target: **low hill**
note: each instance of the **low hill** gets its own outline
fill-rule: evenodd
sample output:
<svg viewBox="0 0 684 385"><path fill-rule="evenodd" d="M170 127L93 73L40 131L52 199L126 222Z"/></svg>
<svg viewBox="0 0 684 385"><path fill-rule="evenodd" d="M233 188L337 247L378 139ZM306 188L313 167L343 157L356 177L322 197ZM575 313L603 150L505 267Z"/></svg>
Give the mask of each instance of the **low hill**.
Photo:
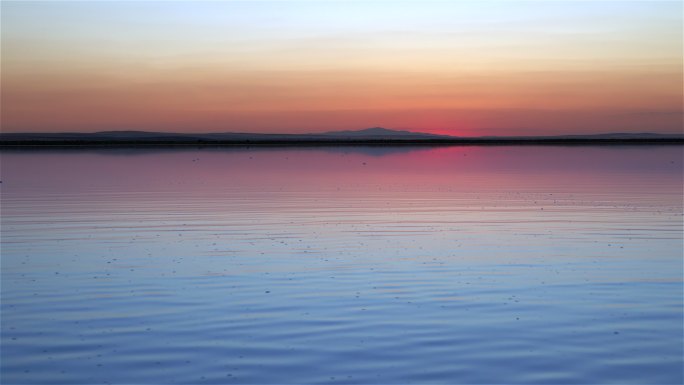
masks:
<svg viewBox="0 0 684 385"><path fill-rule="evenodd" d="M594 143L599 144L622 143L684 143L684 135L668 135L652 133L613 133L589 135L534 136L510 136L458 137L388 129L380 127L373 127L368 129L305 134L271 134L249 133L177 133L134 131L109 131L90 133L0 133L0 146L81 145L260 145L334 145L357 144L425 144L429 145L452 144L569 144Z"/></svg>

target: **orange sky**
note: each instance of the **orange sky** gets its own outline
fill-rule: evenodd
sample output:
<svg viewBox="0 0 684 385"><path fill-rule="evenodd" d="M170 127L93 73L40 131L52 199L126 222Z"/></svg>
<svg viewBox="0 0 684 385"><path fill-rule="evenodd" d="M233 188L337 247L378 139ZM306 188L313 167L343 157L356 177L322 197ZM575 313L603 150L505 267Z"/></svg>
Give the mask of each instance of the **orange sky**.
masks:
<svg viewBox="0 0 684 385"><path fill-rule="evenodd" d="M98 2L2 3L2 132L131 130L168 131L310 132L378 126L457 135L549 135L574 133L635 132L681 133L683 115L682 2L500 2L476 2L280 3L203 2Z"/></svg>

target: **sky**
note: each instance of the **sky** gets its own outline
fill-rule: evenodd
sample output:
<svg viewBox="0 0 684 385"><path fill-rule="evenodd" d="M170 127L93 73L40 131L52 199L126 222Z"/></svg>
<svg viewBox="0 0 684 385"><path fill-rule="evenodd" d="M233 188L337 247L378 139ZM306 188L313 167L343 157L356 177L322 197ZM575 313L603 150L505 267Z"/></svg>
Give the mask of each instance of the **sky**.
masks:
<svg viewBox="0 0 684 385"><path fill-rule="evenodd" d="M301 133L381 127L464 136L497 135L547 135L628 132L682 133L684 97L683 58L683 1L477 1L363 1L248 2L132 1L1 1L1 132L89 132L111 130Z"/></svg>

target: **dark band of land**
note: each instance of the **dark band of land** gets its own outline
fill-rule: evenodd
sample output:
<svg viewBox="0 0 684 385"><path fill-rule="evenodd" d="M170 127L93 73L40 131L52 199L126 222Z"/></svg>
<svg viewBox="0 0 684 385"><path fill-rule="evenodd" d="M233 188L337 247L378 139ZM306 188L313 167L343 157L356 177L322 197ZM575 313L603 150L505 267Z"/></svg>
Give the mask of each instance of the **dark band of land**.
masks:
<svg viewBox="0 0 684 385"><path fill-rule="evenodd" d="M115 131L88 133L0 133L0 148L23 147L53 147L58 146L81 147L134 147L157 146L346 146L360 145L370 146L407 146L411 145L430 146L459 145L680 145L684 144L684 135L671 135L648 133L618 133L590 135L540 136L459 137L392 130L377 127L358 131L342 131L314 134L263 134L241 133L209 133L203 134L169 133L134 131Z"/></svg>
<svg viewBox="0 0 684 385"><path fill-rule="evenodd" d="M684 139L675 138L675 139L565 139L465 139L441 140L340 140L318 141L261 141L257 140L251 141L133 141L129 140L113 141L81 141L75 140L53 141L0 141L0 148L17 147L53 147L58 146L81 147L134 147L157 146L292 146L349 146L354 145L403 146L418 145L422 146L431 145L435 146L456 145L657 145L684 145Z"/></svg>

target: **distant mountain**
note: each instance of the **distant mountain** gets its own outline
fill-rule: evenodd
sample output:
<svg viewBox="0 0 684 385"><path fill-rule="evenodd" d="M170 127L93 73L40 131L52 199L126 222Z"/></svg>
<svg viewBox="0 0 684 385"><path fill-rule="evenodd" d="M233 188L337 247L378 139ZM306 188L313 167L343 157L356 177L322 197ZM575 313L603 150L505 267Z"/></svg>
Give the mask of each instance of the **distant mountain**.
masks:
<svg viewBox="0 0 684 385"><path fill-rule="evenodd" d="M19 145L199 145L305 144L315 145L368 144L522 144L625 143L684 143L684 135L673 135L649 133L616 133L584 135L540 136L507 136L461 137L387 129L379 126L360 130L339 131L305 134L270 134L248 133L176 133L133 131L108 131L89 133L0 133L0 145L6 146Z"/></svg>
<svg viewBox="0 0 684 385"><path fill-rule="evenodd" d="M360 130L336 131L326 132L322 134L331 137L369 138L367 137L382 138L431 138L450 137L443 135L438 135L426 133L420 133L407 131L386 129L382 127L374 127Z"/></svg>
<svg viewBox="0 0 684 385"><path fill-rule="evenodd" d="M124 141L157 142L215 142L228 141L243 142L296 141L381 140L402 140L450 138L446 136L386 129L379 127L353 131L338 131L322 133L298 134L281 134L239 133L230 132L222 133L176 133L133 131L106 131L91 133L0 133L0 142L14 141L45 142L78 141L91 142L105 142L109 141L118 142Z"/></svg>

